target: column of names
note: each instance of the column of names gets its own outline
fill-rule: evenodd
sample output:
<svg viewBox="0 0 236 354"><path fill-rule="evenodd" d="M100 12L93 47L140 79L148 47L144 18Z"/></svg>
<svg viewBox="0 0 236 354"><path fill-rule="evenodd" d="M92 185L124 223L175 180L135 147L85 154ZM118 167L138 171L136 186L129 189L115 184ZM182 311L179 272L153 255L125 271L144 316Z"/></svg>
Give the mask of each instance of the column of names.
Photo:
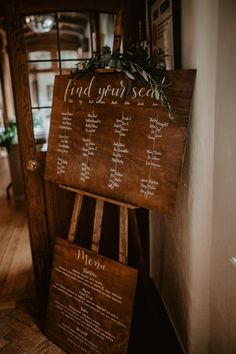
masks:
<svg viewBox="0 0 236 354"><path fill-rule="evenodd" d="M159 117L158 115L155 117L149 117L149 126L150 132L148 135L148 140L150 143L150 148L146 149L146 159L145 164L147 168L147 177L141 178L140 189L140 193L144 195L147 198L154 195L156 189L159 184L157 180L152 178L152 169L156 169L161 167L160 161L162 156L162 152L157 149L156 146L157 141L162 138L161 131L166 127L168 127L168 122L159 122Z"/></svg>
<svg viewBox="0 0 236 354"><path fill-rule="evenodd" d="M68 154L70 149L70 132L72 129L72 122L73 114L68 111L64 112L61 112L61 123L59 127L58 143L57 148L58 155L57 157L56 172L59 176L66 173L66 168L68 164L67 157Z"/></svg>
<svg viewBox="0 0 236 354"><path fill-rule="evenodd" d="M129 116L125 116L124 112L122 112L122 116L116 119L116 120L113 126L114 130L114 132L118 137L117 142L116 140L113 144L112 159L112 166L110 169L110 173L108 183L108 188L112 189L113 190L119 187L122 180L123 174L120 169L121 168L119 167L124 165L123 155L128 154L128 150L122 140L126 135L128 131L128 126L131 119L131 117Z"/></svg>
<svg viewBox="0 0 236 354"><path fill-rule="evenodd" d="M81 181L86 182L86 180L90 179L90 165L89 161L92 156L94 156L97 149L97 147L95 143L92 138L101 123L101 121L98 117L98 113L97 115L93 110L92 113L88 113L85 119L85 132L88 133L88 136L82 138L82 152L83 160L81 165L80 178Z"/></svg>

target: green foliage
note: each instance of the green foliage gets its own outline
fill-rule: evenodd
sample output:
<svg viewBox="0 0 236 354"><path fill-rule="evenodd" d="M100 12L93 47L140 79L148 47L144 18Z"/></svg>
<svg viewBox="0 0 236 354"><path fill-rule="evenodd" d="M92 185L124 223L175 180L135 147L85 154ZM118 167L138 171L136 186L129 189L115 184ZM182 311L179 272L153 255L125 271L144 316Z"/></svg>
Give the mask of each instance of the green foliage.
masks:
<svg viewBox="0 0 236 354"><path fill-rule="evenodd" d="M111 50L109 46L104 46L101 51L101 53L94 53L91 59L85 62L79 62L71 73L71 78L77 79L85 75L93 73L96 69L107 68L112 68L119 72L121 72L134 83L135 80L142 81L143 85L148 85L155 90L155 95L157 100L160 99L161 103L165 106L170 115L172 115L172 110L166 93L165 74L165 69L166 71L164 60L165 54L161 53L156 60L148 55L148 43L144 41L130 47L130 49L116 55L112 55ZM132 83L126 93L127 95L132 87Z"/></svg>
<svg viewBox="0 0 236 354"><path fill-rule="evenodd" d="M16 124L15 121L9 121L7 125L3 131L1 132L0 133L0 146L2 147L6 147L6 148L9 152L12 143L16 137L17 132L16 128Z"/></svg>
<svg viewBox="0 0 236 354"><path fill-rule="evenodd" d="M229 259L230 263L235 267L236 267L236 257L233 257Z"/></svg>

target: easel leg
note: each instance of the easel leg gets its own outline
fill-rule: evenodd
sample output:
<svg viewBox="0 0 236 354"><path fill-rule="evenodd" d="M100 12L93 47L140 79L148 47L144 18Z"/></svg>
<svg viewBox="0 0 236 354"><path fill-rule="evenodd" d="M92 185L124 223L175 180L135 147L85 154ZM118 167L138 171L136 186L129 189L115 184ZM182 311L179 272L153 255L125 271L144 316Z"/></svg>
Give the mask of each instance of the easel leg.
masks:
<svg viewBox="0 0 236 354"><path fill-rule="evenodd" d="M122 263L127 264L128 262L128 208L126 207L120 206L119 229L119 261Z"/></svg>
<svg viewBox="0 0 236 354"><path fill-rule="evenodd" d="M133 242L136 252L138 258L138 262L140 267L140 272L141 278L144 288L147 303L148 307L151 304L150 299L150 290L149 279L146 264L144 257L141 241L135 210L133 209L129 209L129 219L132 232L131 232L133 240Z"/></svg>
<svg viewBox="0 0 236 354"><path fill-rule="evenodd" d="M77 227L80 213L83 199L83 195L81 194L76 194L75 199L75 201L72 215L70 227L68 237L68 241L72 242L73 244L76 235Z"/></svg>
<svg viewBox="0 0 236 354"><path fill-rule="evenodd" d="M99 252L99 248L101 233L102 223L104 204L104 202L105 201L96 199L96 205L94 221L93 234L92 240L92 244L91 248L94 252L98 253Z"/></svg>

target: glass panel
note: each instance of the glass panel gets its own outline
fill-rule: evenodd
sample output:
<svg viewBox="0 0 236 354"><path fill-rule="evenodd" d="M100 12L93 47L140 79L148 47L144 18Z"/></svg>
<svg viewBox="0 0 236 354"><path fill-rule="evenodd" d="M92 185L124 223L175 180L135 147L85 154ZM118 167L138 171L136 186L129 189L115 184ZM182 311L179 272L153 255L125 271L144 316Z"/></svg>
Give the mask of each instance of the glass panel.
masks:
<svg viewBox="0 0 236 354"><path fill-rule="evenodd" d="M78 60L74 60L76 61L63 61L61 64L62 68L62 72L64 75L66 71L67 72L70 73L72 69L75 69L77 64L81 61ZM85 62L84 60L83 62Z"/></svg>
<svg viewBox="0 0 236 354"><path fill-rule="evenodd" d="M57 54L57 34L56 17L56 13L47 13L49 14L26 16L24 19L24 34L26 50L29 61L30 59L31 52L40 51L47 51L51 53L51 58L56 60Z"/></svg>
<svg viewBox="0 0 236 354"><path fill-rule="evenodd" d="M77 51L69 50L63 50L65 51L61 51L61 56L63 57L62 60L65 60L78 59L78 55Z"/></svg>
<svg viewBox="0 0 236 354"><path fill-rule="evenodd" d="M52 95L54 82L55 72L47 71L49 72L33 72L29 74L30 93L31 99L31 106L34 107L47 107L52 105Z"/></svg>
<svg viewBox="0 0 236 354"><path fill-rule="evenodd" d="M114 32L115 16L114 14L99 13L100 30L99 37L101 42L100 43L100 47L107 45L108 46L112 49L113 45Z"/></svg>
<svg viewBox="0 0 236 354"><path fill-rule="evenodd" d="M93 13L90 17L91 27L92 49L93 52L99 52L102 47L106 45L108 45L111 49L112 51L113 43L114 32L115 22L115 14L99 13Z"/></svg>
<svg viewBox="0 0 236 354"><path fill-rule="evenodd" d="M61 59L68 59L68 51L73 51L73 57L70 59L81 58L87 58L91 57L91 38L90 34L91 32L90 27L90 23L89 14L85 13L77 12L58 12L59 26L60 47L61 53Z"/></svg>
<svg viewBox="0 0 236 354"><path fill-rule="evenodd" d="M32 109L33 125L36 144L39 143L47 143L47 142L49 131L50 122L51 108L43 108L39 109Z"/></svg>
<svg viewBox="0 0 236 354"><path fill-rule="evenodd" d="M52 68L51 57L51 52L47 51L35 51L29 53L29 60L32 61L36 61L33 63L31 63L30 67L29 67L31 71L34 69L38 70L43 69L50 69Z"/></svg>

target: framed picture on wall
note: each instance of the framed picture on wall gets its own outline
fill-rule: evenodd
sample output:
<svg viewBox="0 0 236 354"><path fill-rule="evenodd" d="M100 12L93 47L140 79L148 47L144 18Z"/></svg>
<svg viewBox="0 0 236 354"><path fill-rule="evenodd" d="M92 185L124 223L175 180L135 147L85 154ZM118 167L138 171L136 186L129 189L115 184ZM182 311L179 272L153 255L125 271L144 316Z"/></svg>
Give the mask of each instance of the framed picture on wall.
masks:
<svg viewBox="0 0 236 354"><path fill-rule="evenodd" d="M159 60L161 57L165 61L166 69L181 69L181 51L180 28L180 0L149 0L150 37L151 39L151 55Z"/></svg>

